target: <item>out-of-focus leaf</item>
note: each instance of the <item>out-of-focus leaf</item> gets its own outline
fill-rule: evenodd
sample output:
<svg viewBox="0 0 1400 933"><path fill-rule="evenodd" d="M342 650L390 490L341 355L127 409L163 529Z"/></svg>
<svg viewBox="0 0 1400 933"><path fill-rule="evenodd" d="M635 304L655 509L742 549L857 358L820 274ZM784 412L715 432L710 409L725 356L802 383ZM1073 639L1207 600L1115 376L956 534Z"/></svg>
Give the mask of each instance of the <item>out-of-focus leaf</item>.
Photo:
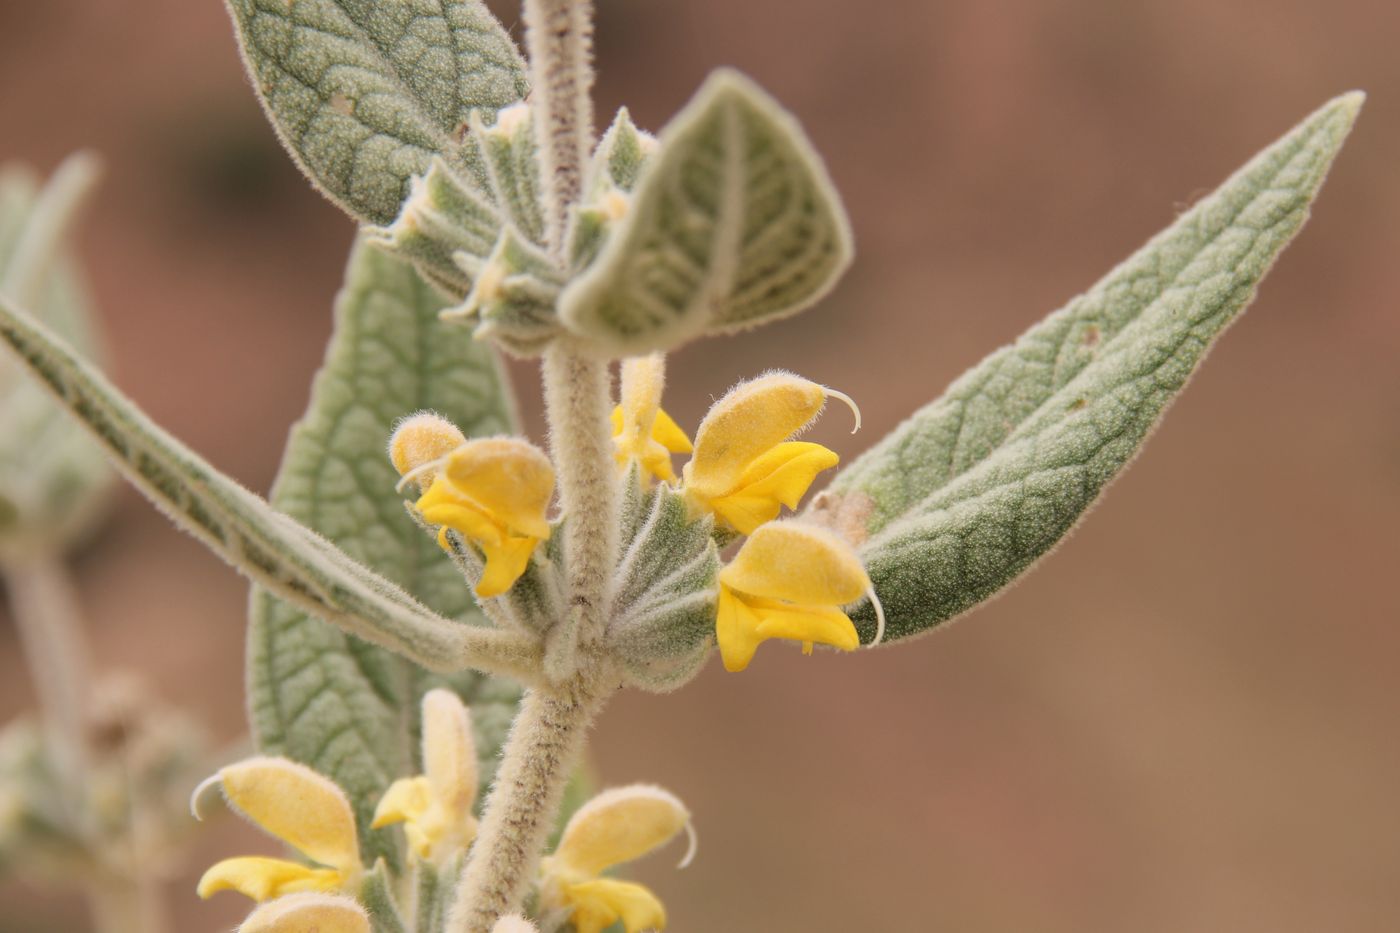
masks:
<svg viewBox="0 0 1400 933"><path fill-rule="evenodd" d="M12 553L58 547L82 533L103 502L113 474L99 446L73 420L61 416L56 401L15 362L0 361L0 542ZM30 171L15 165L0 167L0 295L31 307L36 316L89 357L99 352L87 289L67 246L71 228L99 173L95 157L82 153L67 158L41 190Z"/></svg>

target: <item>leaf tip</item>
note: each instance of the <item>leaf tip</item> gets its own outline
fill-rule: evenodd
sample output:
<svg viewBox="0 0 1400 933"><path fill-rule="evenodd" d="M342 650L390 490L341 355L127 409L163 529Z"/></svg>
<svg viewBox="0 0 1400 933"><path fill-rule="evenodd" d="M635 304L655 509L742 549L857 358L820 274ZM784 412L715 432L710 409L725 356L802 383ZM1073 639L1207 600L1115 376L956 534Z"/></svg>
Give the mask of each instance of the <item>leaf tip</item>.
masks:
<svg viewBox="0 0 1400 933"><path fill-rule="evenodd" d="M1316 125L1326 125L1329 135L1339 146L1351 130L1367 98L1366 92L1359 90L1352 90L1333 98L1319 108L1307 122Z"/></svg>

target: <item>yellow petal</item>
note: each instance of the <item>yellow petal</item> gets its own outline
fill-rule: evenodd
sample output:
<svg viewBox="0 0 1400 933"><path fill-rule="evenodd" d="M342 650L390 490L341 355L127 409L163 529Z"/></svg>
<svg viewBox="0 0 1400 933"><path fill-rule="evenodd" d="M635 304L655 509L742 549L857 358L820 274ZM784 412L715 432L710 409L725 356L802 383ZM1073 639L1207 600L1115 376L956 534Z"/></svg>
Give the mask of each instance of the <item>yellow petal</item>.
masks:
<svg viewBox="0 0 1400 933"><path fill-rule="evenodd" d="M422 859L429 859L443 834L443 822L440 817L442 811L429 799L425 779L420 776L397 780L389 789L376 810L374 828L380 828L402 822L405 837L411 849ZM401 795L410 799L398 800L392 798L398 785L404 785Z"/></svg>
<svg viewBox="0 0 1400 933"><path fill-rule="evenodd" d="M455 692L439 688L426 692L422 702L422 753L426 782L430 786L432 798L442 806L449 821L470 820L478 786L478 764L469 711Z"/></svg>
<svg viewBox="0 0 1400 933"><path fill-rule="evenodd" d="M575 907L571 919L578 933L599 933L621 919L627 933L641 933L648 930L665 930L666 915L663 905L649 889L639 884L608 879L598 879L565 886L565 897Z"/></svg>
<svg viewBox="0 0 1400 933"><path fill-rule="evenodd" d="M716 629L716 638L724 667L728 672L739 672L745 670L751 661L762 639L757 634L760 620L757 614L728 587L721 586L718 602Z"/></svg>
<svg viewBox="0 0 1400 933"><path fill-rule="evenodd" d="M804 605L744 596L725 586L721 586L715 634L726 671L738 672L747 668L761 642L774 638L801 641L804 654L811 654L813 643L826 644L841 650L852 651L859 647L859 638L852 621L840 610L832 606Z"/></svg>
<svg viewBox="0 0 1400 933"><path fill-rule="evenodd" d="M345 933L370 933L371 927L367 912L351 898L312 893L300 893L281 897L257 908L238 928L237 933Z"/></svg>
<svg viewBox="0 0 1400 933"><path fill-rule="evenodd" d="M860 561L846 542L827 529L794 520L767 523L755 530L732 561L719 574L720 583L750 596L784 600L803 605L845 605L860 599L870 589L870 581Z"/></svg>
<svg viewBox="0 0 1400 933"><path fill-rule="evenodd" d="M397 823L421 819L430 806L430 790L428 780L422 776L399 778L391 784L379 801L370 827L377 829Z"/></svg>
<svg viewBox="0 0 1400 933"><path fill-rule="evenodd" d="M553 468L547 456L532 444L519 438L487 438L469 441L455 449L447 458L443 473L461 495L468 497L488 516L518 534L547 540L550 530L545 514L553 493L555 480Z"/></svg>
<svg viewBox="0 0 1400 933"><path fill-rule="evenodd" d="M620 403L618 407L621 417L619 436L624 442L650 437L660 406L665 376L664 354L655 353L650 355L625 359L620 366Z"/></svg>
<svg viewBox="0 0 1400 933"><path fill-rule="evenodd" d="M808 442L786 442L775 446L752 462L744 472L735 490L729 494L711 500L709 506L721 519L742 534L750 534L761 525L777 518L783 505L795 509L819 472L834 466L840 461L838 455L821 445Z"/></svg>
<svg viewBox="0 0 1400 933"><path fill-rule="evenodd" d="M654 440L647 440L639 459L646 472L657 479L665 482L674 483L676 476L671 461L671 453L665 448Z"/></svg>
<svg viewBox="0 0 1400 933"><path fill-rule="evenodd" d="M686 487L705 499L712 499L732 491L749 465L767 451L802 429L820 413L826 398L826 390L820 385L788 373L775 372L741 384L732 389L710 409L697 431L694 456L684 470Z"/></svg>
<svg viewBox="0 0 1400 933"><path fill-rule="evenodd" d="M624 469L635 461L640 462L646 473L664 481L674 482L675 476L670 460L671 453L691 451L689 440L670 416L659 407L664 383L664 357L661 353L625 360L621 367L621 401L611 414L616 460Z"/></svg>
<svg viewBox="0 0 1400 933"><path fill-rule="evenodd" d="M359 867L358 843L353 810L345 794L335 783L305 766L283 758L257 757L222 768L218 776L228 801L265 830L316 862L346 871Z"/></svg>
<svg viewBox="0 0 1400 933"><path fill-rule="evenodd" d="M482 598L491 598L507 592L528 567L531 556L540 539L532 537L508 537L498 544L481 543L486 562L483 574L475 588L476 595Z"/></svg>
<svg viewBox="0 0 1400 933"><path fill-rule="evenodd" d="M678 798L661 788L648 785L633 785L606 791L595 796L577 811L567 824L553 858L567 871L590 877L598 875L609 867L635 859L667 843L688 825L691 815Z"/></svg>
<svg viewBox="0 0 1400 933"><path fill-rule="evenodd" d="M220 861L206 871L198 883L197 892L201 898L207 898L220 891L234 890L256 901L265 901L285 894L308 891L327 892L338 890L345 880L344 874L336 869L310 867L286 860L267 857L239 857Z"/></svg>
<svg viewBox="0 0 1400 933"><path fill-rule="evenodd" d="M828 606L799 606L771 601L753 601L752 605L760 619L756 632L760 640L776 638L798 641L804 644L804 653L810 654L812 643L825 644L846 651L852 651L859 647L859 638L852 620L837 608Z"/></svg>
<svg viewBox="0 0 1400 933"><path fill-rule="evenodd" d="M493 521L473 504L462 504L470 501L456 495L445 478L439 477L433 484L428 493L421 497L415 505L428 523L458 530L470 540L480 545L499 544L504 541L506 533L502 526Z"/></svg>
<svg viewBox="0 0 1400 933"><path fill-rule="evenodd" d="M669 414L663 409L659 409L651 433L653 439L671 453L682 454L693 452L693 447L689 438Z"/></svg>
<svg viewBox="0 0 1400 933"><path fill-rule="evenodd" d="M398 423L389 441L389 451L391 462L401 476L444 457L457 447L466 442L465 436L455 425L435 413L425 411L409 416ZM426 488L435 476L436 470L424 470L417 479L421 488Z"/></svg>

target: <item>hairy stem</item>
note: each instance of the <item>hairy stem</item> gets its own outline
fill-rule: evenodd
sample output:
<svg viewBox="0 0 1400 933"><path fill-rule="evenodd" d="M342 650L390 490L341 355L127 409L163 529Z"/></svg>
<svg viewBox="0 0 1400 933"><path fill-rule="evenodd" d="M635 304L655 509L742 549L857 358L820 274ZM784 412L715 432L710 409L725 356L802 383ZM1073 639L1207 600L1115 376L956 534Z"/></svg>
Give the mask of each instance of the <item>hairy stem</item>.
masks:
<svg viewBox="0 0 1400 933"><path fill-rule="evenodd" d="M456 893L447 928L450 933L488 933L502 915L520 908L533 882L547 837L587 729L606 696L592 667L595 651L574 649L592 645L601 635L605 621L608 580L616 557L616 482L608 418L611 400L609 363L587 356L563 338L546 353L542 366L551 450L558 477L560 505L566 519L563 532L568 594L567 617L556 620L545 655L545 671L553 685L528 692L515 720L492 791L485 803L482 825ZM559 268L566 269L566 242L570 215L580 199L585 161L593 144L591 35L592 0L523 0L527 50L531 65L536 133L540 140L550 253Z"/></svg>
<svg viewBox="0 0 1400 933"><path fill-rule="evenodd" d="M564 547L568 577L568 616L553 632L545 657L547 675L559 680L573 672L577 644L596 640L601 634L606 612L607 583L616 555L616 482L608 417L612 401L608 363L582 355L563 338L545 353L542 372L551 451L559 479L559 506L566 517ZM592 0L524 0L526 43L531 66L536 130L541 145L551 253L561 269L566 266L567 227L571 211L580 199L584 164L593 143L591 38Z"/></svg>
<svg viewBox="0 0 1400 933"><path fill-rule="evenodd" d="M560 346L548 350L542 367L552 455L559 474L560 505L566 519L563 529L568 581L568 617L565 623L565 636L573 642L591 643L601 636L607 613L607 590L617 551L617 481L608 417L611 405L610 376L607 362L580 355ZM546 656L547 671L555 672L554 657ZM560 650L552 644L550 655Z"/></svg>
<svg viewBox="0 0 1400 933"><path fill-rule="evenodd" d="M590 723L604 700L590 683L581 678L549 691L531 691L525 696L504 749L501 767L485 805L480 834L473 846L447 923L448 933L489 933L499 917L520 908L535 876L542 851Z"/></svg>
<svg viewBox="0 0 1400 933"><path fill-rule="evenodd" d="M580 199L584 165L593 142L592 83L592 0L524 0L527 54L530 61L536 133L540 141L549 245L556 260L562 267L569 214Z"/></svg>

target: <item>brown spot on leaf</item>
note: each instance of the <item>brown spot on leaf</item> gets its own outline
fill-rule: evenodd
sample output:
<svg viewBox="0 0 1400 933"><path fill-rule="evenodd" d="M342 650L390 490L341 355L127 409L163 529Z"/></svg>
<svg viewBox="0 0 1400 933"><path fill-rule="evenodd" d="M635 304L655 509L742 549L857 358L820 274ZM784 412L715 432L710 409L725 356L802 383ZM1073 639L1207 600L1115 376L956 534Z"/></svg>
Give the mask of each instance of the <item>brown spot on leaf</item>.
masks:
<svg viewBox="0 0 1400 933"><path fill-rule="evenodd" d="M354 109L354 101L342 93L336 92L331 97L329 101L330 108L336 112L346 116L352 116Z"/></svg>
<svg viewBox="0 0 1400 933"><path fill-rule="evenodd" d="M1085 330L1082 337L1082 345L1085 347L1093 347L1097 345L1101 338L1101 329L1096 325L1089 325Z"/></svg>
<svg viewBox="0 0 1400 933"><path fill-rule="evenodd" d="M839 535L853 546L858 547L869 538L869 522L875 510L875 500L867 494L859 491L837 492L827 490L816 496L807 510L807 517L814 522L827 528Z"/></svg>
<svg viewBox="0 0 1400 933"><path fill-rule="evenodd" d="M1087 400L1083 398L1079 398L1070 404L1068 411L1078 411L1087 406Z"/></svg>

